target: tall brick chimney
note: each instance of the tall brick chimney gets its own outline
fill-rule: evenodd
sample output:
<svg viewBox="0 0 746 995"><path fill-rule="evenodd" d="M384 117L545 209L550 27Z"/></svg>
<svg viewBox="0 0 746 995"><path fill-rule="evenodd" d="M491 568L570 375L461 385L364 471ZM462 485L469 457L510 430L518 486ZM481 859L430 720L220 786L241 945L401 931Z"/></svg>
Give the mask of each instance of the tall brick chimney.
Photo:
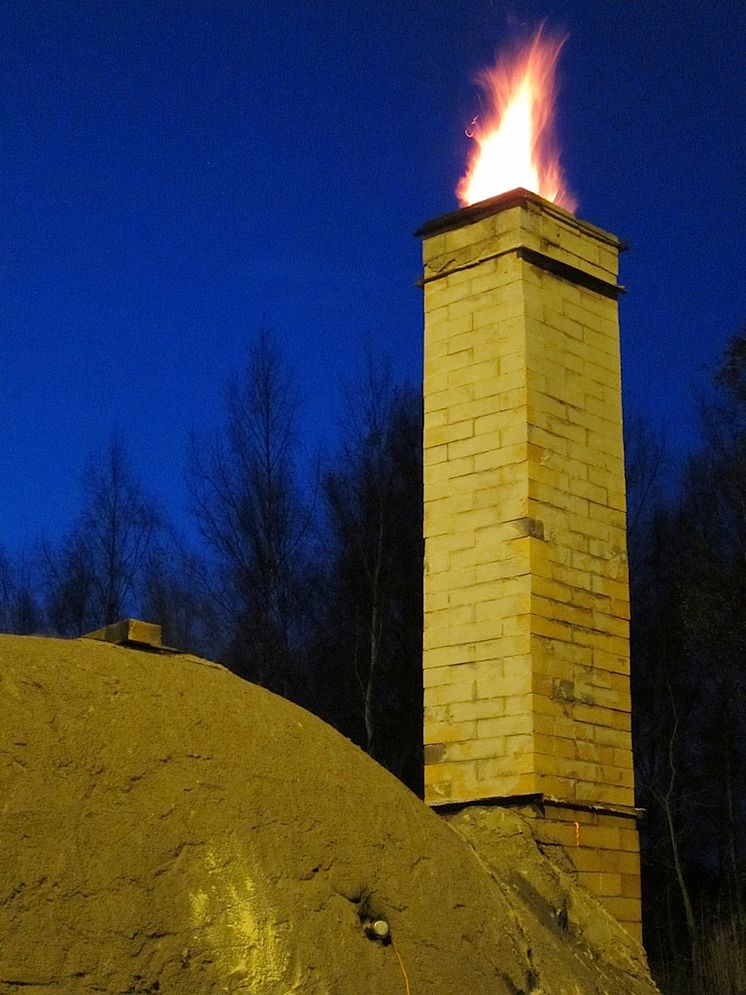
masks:
<svg viewBox="0 0 746 995"><path fill-rule="evenodd" d="M531 193L519 189L434 220L423 227L425 327L424 403L425 589L424 672L426 801L435 807L509 803L534 820L538 839L563 846L579 878L634 935L640 937L639 860L630 729L628 595L618 307L618 239Z"/></svg>

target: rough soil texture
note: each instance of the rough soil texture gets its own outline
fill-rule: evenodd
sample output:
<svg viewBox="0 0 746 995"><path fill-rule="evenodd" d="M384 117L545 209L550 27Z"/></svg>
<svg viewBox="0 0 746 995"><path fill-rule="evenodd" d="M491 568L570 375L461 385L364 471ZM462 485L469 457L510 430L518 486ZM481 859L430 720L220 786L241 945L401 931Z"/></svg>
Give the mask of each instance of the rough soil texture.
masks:
<svg viewBox="0 0 746 995"><path fill-rule="evenodd" d="M349 742L315 717L211 663L184 655L166 656L89 641L0 636L0 991L146 993L252 992L256 995L496 995L585 993L653 994L642 951L604 911L541 855L525 821L499 809L474 809L446 822ZM367 915L388 921L392 943L368 939L360 921Z"/></svg>

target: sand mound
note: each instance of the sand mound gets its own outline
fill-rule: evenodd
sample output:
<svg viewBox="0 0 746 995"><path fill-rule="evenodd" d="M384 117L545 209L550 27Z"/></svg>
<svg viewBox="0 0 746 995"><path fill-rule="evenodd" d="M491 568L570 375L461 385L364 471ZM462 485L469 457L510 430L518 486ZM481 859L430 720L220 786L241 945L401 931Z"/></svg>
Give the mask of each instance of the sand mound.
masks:
<svg viewBox="0 0 746 995"><path fill-rule="evenodd" d="M161 655L94 642L0 636L0 714L2 718L2 770L0 786L0 991L230 993L329 995L478 995L482 993L654 993L640 950L595 902L574 887L541 856L525 823L508 812L481 810L460 817L461 828L477 846L480 833L489 832L490 847L477 849L366 756L317 718L213 664L192 657ZM386 920L391 943L368 938L362 926L366 918Z"/></svg>

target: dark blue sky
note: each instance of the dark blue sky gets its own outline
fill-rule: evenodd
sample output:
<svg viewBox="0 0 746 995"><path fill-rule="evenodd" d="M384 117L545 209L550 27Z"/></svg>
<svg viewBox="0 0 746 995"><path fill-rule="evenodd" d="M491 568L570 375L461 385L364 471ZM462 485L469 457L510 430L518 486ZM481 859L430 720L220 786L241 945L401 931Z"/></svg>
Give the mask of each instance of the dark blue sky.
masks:
<svg viewBox="0 0 746 995"><path fill-rule="evenodd" d="M457 207L454 191L469 151L464 129L480 106L473 76L513 34L541 22L570 33L560 61L558 131L567 178L579 201L578 215L616 233L630 244L621 277L630 292L621 307L626 400L662 423L679 449L693 438L694 398L729 338L746 319L746 2L633 0L398 2L221 0L4 0L0 6L0 201L3 219L0 247L0 546L12 549L67 526L78 504L78 478L87 458L123 431L145 484L177 518L185 512L183 470L188 430L219 422L224 383L243 363L258 328L273 327L301 380L307 443L314 449L333 436L341 404L340 382L361 370L366 344L389 355L397 373L418 380L421 362L420 246L410 233L423 222Z"/></svg>

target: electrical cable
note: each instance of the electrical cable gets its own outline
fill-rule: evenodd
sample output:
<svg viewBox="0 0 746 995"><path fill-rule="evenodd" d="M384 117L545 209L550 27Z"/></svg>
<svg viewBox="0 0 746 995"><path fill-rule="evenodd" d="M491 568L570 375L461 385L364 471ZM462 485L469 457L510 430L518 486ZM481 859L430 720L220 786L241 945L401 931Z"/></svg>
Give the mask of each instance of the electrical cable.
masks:
<svg viewBox="0 0 746 995"><path fill-rule="evenodd" d="M391 943L392 948L396 956L404 979L406 995L411 995L411 991L408 977L403 961L392 940Z"/></svg>

